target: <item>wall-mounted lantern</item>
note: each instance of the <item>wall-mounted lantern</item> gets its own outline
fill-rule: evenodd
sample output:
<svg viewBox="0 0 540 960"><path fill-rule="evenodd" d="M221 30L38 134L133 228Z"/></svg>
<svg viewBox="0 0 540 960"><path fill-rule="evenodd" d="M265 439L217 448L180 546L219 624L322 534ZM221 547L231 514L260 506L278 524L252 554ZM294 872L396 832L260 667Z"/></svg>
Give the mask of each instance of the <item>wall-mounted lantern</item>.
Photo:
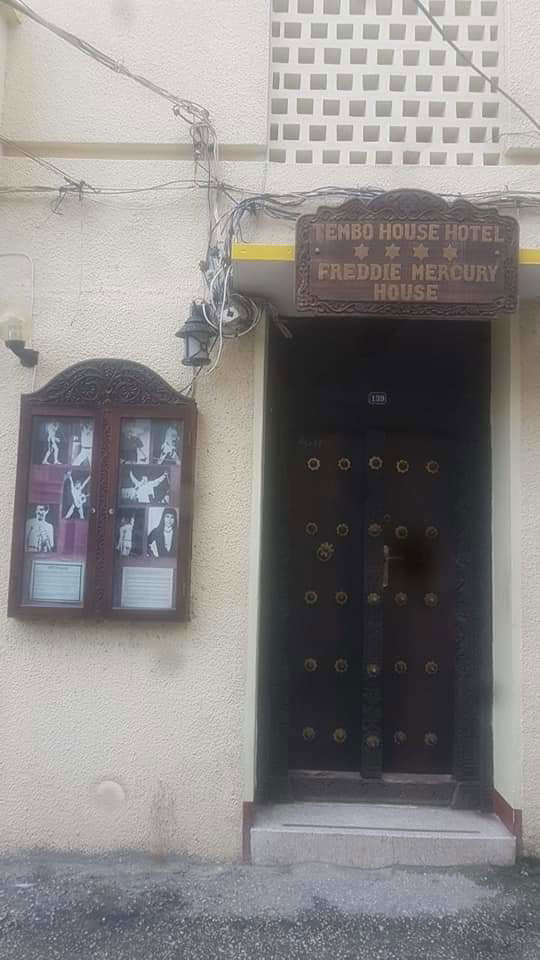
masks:
<svg viewBox="0 0 540 960"><path fill-rule="evenodd" d="M210 342L216 337L216 332L207 322L201 305L193 301L190 311L190 315L176 335L185 341L185 355L182 363L187 366L200 367L210 364L209 349Z"/></svg>
<svg viewBox="0 0 540 960"><path fill-rule="evenodd" d="M0 337L4 342L7 348L11 350L19 359L22 365L26 367L33 367L37 364L39 355L37 351L26 347L27 335L25 329L25 323L21 317L12 313L7 313L0 318Z"/></svg>
<svg viewBox="0 0 540 960"><path fill-rule="evenodd" d="M34 303L34 262L26 253L10 252L0 254L0 338L5 344L19 359L24 367L34 367L38 361L38 352L25 346L32 338Z"/></svg>

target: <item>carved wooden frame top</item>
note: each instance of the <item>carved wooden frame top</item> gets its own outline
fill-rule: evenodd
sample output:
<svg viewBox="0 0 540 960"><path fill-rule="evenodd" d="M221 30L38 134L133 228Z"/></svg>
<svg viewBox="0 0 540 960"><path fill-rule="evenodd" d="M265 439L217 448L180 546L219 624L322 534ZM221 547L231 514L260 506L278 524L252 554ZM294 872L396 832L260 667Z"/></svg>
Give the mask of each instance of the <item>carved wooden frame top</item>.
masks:
<svg viewBox="0 0 540 960"><path fill-rule="evenodd" d="M156 405L169 404L194 406L194 401L173 389L163 378L144 365L129 360L105 358L83 361L67 368L34 393L23 396L23 403L29 401L35 404L56 404L76 406L108 407L112 405Z"/></svg>
<svg viewBox="0 0 540 960"><path fill-rule="evenodd" d="M384 193L367 202L354 198L337 207L320 206L315 214L306 214L298 219L296 229L296 308L317 315L329 315L382 316L392 318L411 318L434 317L467 319L474 318L488 319L502 312L512 312L517 309L518 287L519 224L514 217L500 215L496 208L476 206L462 198L449 204L441 197L426 191L403 189ZM310 291L311 241L311 228L314 222L346 222L351 220L396 222L403 221L418 221L456 223L496 222L503 230L506 244L504 296L487 303L463 303L409 302L325 300Z"/></svg>

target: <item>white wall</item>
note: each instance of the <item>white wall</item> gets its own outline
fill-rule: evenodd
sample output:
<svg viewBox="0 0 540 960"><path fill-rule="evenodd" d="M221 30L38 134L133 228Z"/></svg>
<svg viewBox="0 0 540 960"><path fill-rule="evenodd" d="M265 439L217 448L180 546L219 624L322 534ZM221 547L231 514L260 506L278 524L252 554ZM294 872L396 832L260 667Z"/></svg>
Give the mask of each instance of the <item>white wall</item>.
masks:
<svg viewBox="0 0 540 960"><path fill-rule="evenodd" d="M538 53L540 49L540 20L537 7L533 0L501 0L504 17L504 58L501 76L501 86L511 95L538 121L538 104L540 100L540 71L538 67ZM540 134L523 114L512 105L507 104L504 111L501 128L501 139L508 151L507 162L540 162Z"/></svg>
<svg viewBox="0 0 540 960"><path fill-rule="evenodd" d="M494 788L515 809L521 809L523 800L522 787L523 745L521 733L522 680L521 673L521 570L520 565L521 543L521 471L520 466L521 416L520 341L520 320L518 315L499 319L492 324L492 402L491 406L492 444L492 553L493 575L493 710Z"/></svg>
<svg viewBox="0 0 540 960"><path fill-rule="evenodd" d="M493 559L494 771L495 789L515 808L523 811L523 846L525 854L537 855L540 851L540 716L538 692L540 681L540 479L540 312L538 304L523 303L519 314L510 320L502 319L493 325L492 380L493 521Z"/></svg>
<svg viewBox="0 0 540 960"><path fill-rule="evenodd" d="M268 5L266 0L198 0L97 0L91 3L73 3L69 0L33 0L32 6L40 15L89 41L116 60L180 96L197 101L207 107L216 121L220 138L224 143L266 143ZM3 130L9 138L32 141L127 143L170 143L189 139L181 122L173 119L170 104L88 58L36 24L25 20L11 37Z"/></svg>
<svg viewBox="0 0 540 960"><path fill-rule="evenodd" d="M131 847L159 853L172 850L216 858L239 857L241 846L243 707L245 691L252 466L253 338L226 347L220 369L196 385L199 410L192 587L192 623L183 625L25 623L6 619L7 583L20 393L31 391L34 376L2 348L0 353L3 411L0 427L0 526L6 532L0 547L0 693L2 736L0 744L0 848L43 847L89 850ZM47 197L1 198L0 252L23 252L35 259L35 347L41 352L35 383L38 387L71 363L93 356L120 356L148 364L178 388L192 376L181 364L182 344L173 335L186 316L190 300L202 292L198 266L207 244L207 204L203 192L195 191L133 197L68 198L55 216ZM53 142L59 164L75 178L106 186L133 187L193 176L193 163L159 159L164 145L189 142L186 127L172 116L171 105L92 62L38 26L24 20L10 34L2 133L28 143ZM222 142L242 146L266 142L268 10L266 0L186 3L182 0L110 0L74 5L66 0L34 0L33 8L171 90L209 107ZM59 184L63 181L25 160L5 158L0 163L0 184ZM260 169L243 163L222 167L223 178L250 186L259 181ZM123 159L103 161L92 158L114 154L121 143Z"/></svg>
<svg viewBox="0 0 540 960"><path fill-rule="evenodd" d="M32 371L24 370L7 350L0 350L3 414L0 424L0 529L7 531L0 544L0 692L2 736L0 740L0 847L43 846L80 849L135 847L156 851L168 848L217 858L238 856L240 848L242 713L245 682L251 470L252 378L252 339L247 337L225 349L222 366L196 389L200 414L196 472L193 562L193 618L190 624L40 624L5 619L19 396L32 388ZM196 268L205 244L206 227L199 194L128 204L113 198L97 202L66 200L60 217L51 214L48 201L31 199L3 204L2 249L24 250L36 260L36 306L34 346L40 351L36 387L76 360L97 356L127 357L148 364L177 387L191 377L180 365L182 349L174 334L199 286ZM84 173L103 182L142 183L179 175L178 164L84 163ZM6 160L17 182L23 182L22 164ZM101 796L102 781L118 784Z"/></svg>
<svg viewBox="0 0 540 960"><path fill-rule="evenodd" d="M7 52L8 44L8 36L9 26L6 18L0 14L0 118L1 120L4 100L5 75L6 69Z"/></svg>
<svg viewBox="0 0 540 960"><path fill-rule="evenodd" d="M521 729L523 749L523 811L525 851L539 855L540 851L540 705L538 692L540 688L540 312L538 304L524 311L521 324L521 401L522 405L521 440L522 507L521 520L522 531L521 546L522 609L522 685Z"/></svg>
<svg viewBox="0 0 540 960"><path fill-rule="evenodd" d="M10 28L16 26L18 22L17 16L10 8L6 7L2 4L0 7L0 120L2 119L4 102L4 94L7 64L7 57L10 34ZM3 151L0 144L0 156Z"/></svg>

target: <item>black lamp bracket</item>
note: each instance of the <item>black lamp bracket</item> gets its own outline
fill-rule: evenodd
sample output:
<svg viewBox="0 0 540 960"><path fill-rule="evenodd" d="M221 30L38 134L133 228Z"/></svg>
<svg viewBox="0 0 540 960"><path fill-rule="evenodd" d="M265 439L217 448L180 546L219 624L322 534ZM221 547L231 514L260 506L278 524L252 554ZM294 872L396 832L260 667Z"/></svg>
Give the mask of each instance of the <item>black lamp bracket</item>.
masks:
<svg viewBox="0 0 540 960"><path fill-rule="evenodd" d="M35 367L38 362L39 355L38 351L26 347L24 340L6 340L5 343L6 347L12 351L19 359L22 366L30 368Z"/></svg>

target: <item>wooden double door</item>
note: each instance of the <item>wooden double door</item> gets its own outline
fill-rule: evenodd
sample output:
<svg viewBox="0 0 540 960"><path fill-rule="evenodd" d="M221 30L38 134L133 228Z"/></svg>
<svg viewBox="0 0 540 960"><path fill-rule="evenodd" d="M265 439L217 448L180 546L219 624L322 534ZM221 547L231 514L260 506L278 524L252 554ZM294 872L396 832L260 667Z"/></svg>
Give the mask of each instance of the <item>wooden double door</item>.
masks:
<svg viewBox="0 0 540 960"><path fill-rule="evenodd" d="M465 807L485 806L491 790L490 445L490 333L488 325L421 320L403 325L312 321L291 325L292 339L270 331L263 515L263 547L258 716L258 798L326 797L450 803ZM313 783L337 783L335 791L313 788ZM407 781L407 790L392 785Z"/></svg>
<svg viewBox="0 0 540 960"><path fill-rule="evenodd" d="M452 770L456 603L455 550L450 501L452 459L450 438L435 433L369 430L358 433L300 435L296 438L289 502L290 559L289 706L289 767L294 770L357 771L365 778L379 778L382 773L449 774Z"/></svg>

